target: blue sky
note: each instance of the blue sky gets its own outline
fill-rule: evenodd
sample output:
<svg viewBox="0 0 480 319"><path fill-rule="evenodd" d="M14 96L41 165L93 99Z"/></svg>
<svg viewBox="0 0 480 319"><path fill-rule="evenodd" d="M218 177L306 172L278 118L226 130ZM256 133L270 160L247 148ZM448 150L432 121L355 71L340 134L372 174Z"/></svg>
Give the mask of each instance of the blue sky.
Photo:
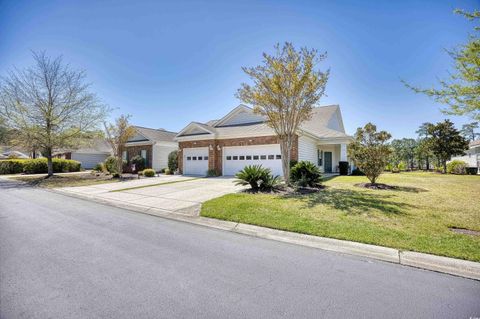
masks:
<svg viewBox="0 0 480 319"><path fill-rule="evenodd" d="M305 46L328 52L328 58L319 68L332 70L322 105L337 104L341 106L347 133L353 134L356 128L370 121L393 134L395 138L415 136L414 132L421 123L439 121L447 117L439 112L440 106L424 96L414 94L401 83L400 78L429 88L440 77L445 77L453 62L443 50L465 42L474 25L452 12L454 8L478 9L479 1L199 1L43 1L0 0L0 75L13 66L22 68L32 63L31 50L45 50L52 56L62 55L73 68L85 70L92 89L105 102L115 109L111 118L123 113L132 115L131 121L137 125L178 131L191 121L206 121L220 117L240 103L234 96L241 83L249 80L240 67L260 64L262 52L271 52L275 43L289 41L298 47ZM459 126L470 119L448 116Z"/></svg>

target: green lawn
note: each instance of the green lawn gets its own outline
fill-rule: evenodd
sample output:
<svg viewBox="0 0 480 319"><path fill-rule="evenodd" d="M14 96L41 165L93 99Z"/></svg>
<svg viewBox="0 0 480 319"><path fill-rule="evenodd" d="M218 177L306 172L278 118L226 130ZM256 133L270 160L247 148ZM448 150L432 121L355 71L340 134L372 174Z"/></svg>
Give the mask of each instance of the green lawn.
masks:
<svg viewBox="0 0 480 319"><path fill-rule="evenodd" d="M120 179L114 179L111 175L105 176L104 175L98 176L94 174L88 173L83 174L68 174L54 175L49 178L44 178L46 177L45 173L38 176L22 176L8 177L11 179L22 181L34 186L49 188L65 187L80 186L84 186L100 184L118 182Z"/></svg>
<svg viewBox="0 0 480 319"><path fill-rule="evenodd" d="M480 231L480 176L466 176L444 175L433 173L406 173L396 174L384 173L378 182L399 186L397 190L372 190L357 187L353 184L367 182L367 178L360 176L341 176L330 179L323 184L327 187L316 194L300 196L264 194L230 194L204 203L201 212L201 216L210 217L302 233L348 240L477 261L480 261L480 236L454 233L448 227L456 227Z"/></svg>

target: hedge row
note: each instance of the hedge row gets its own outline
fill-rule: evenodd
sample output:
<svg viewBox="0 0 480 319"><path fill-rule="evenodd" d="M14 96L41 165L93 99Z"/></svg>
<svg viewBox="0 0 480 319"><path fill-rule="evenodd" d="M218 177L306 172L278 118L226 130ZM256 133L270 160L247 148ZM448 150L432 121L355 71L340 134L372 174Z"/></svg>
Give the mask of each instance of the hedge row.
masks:
<svg viewBox="0 0 480 319"><path fill-rule="evenodd" d="M16 159L0 160L0 174L16 174L20 173L35 174L46 173L48 172L47 159L45 158L40 158L38 159ZM55 173L66 172L76 172L80 171L81 163L77 161L61 159L53 158L53 169Z"/></svg>

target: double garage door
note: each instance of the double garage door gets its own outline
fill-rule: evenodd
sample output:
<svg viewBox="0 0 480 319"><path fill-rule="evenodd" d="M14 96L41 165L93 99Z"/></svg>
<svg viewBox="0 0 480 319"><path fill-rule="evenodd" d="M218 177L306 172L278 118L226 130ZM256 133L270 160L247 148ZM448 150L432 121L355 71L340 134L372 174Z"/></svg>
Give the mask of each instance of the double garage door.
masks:
<svg viewBox="0 0 480 319"><path fill-rule="evenodd" d="M271 170L273 175L282 175L281 153L279 144L270 144L268 145L245 146L223 147L223 156L222 160L223 170L223 175L228 176L233 176L247 165L260 165ZM187 148L183 149L183 173L186 175L200 175L205 176L208 169L209 154L207 146L203 148Z"/></svg>
<svg viewBox="0 0 480 319"><path fill-rule="evenodd" d="M267 145L246 146L230 147L223 147L223 175L230 176L234 175L248 165L260 165L271 170L273 175L282 175L282 168L280 147L279 144L271 144Z"/></svg>

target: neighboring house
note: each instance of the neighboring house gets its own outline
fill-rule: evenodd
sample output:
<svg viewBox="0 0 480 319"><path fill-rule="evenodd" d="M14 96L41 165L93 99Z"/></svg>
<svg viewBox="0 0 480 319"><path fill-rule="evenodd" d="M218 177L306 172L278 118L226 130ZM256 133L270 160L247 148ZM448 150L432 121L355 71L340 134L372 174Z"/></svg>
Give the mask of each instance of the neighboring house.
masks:
<svg viewBox="0 0 480 319"><path fill-rule="evenodd" d="M175 140L179 142L179 154L178 159L180 172L187 175L205 175L208 170L215 170L222 175L232 176L247 165L259 165L270 168L273 174L282 176L282 168L280 147L278 139L273 130L266 123L264 118L254 113L252 108L243 105L239 105L221 119L210 121L206 123L192 122L179 132ZM338 105L331 106L315 107L311 119L303 124L297 133L291 153L291 159L296 161L305 160L309 161L320 167L321 172L332 173L338 172L339 161L347 161L347 145L353 138L345 133L340 109Z"/></svg>
<svg viewBox="0 0 480 319"><path fill-rule="evenodd" d="M15 156L14 157L23 159L41 157L41 153L39 152L33 152L29 151L26 149L18 146L14 146L0 145L0 154L8 158L11 155Z"/></svg>
<svg viewBox="0 0 480 319"><path fill-rule="evenodd" d="M99 139L94 139L92 142L85 146L77 149L65 150L57 151L54 153L54 157L75 160L81 163L82 168L87 169L91 169L95 167L98 163L104 162L106 158L112 154L112 148L105 139Z"/></svg>
<svg viewBox="0 0 480 319"><path fill-rule="evenodd" d="M30 156L25 154L25 153L18 151L6 151L8 152L4 152L3 155L4 156L8 158L11 158L26 159L30 158Z"/></svg>
<svg viewBox="0 0 480 319"><path fill-rule="evenodd" d="M178 144L174 139L177 133L164 130L165 129L156 129L134 126L136 133L126 144L126 149L123 153L123 159L128 162L135 156L138 155L144 158L146 162L146 167L152 168L157 171L168 167L168 155L173 151L178 149Z"/></svg>
<svg viewBox="0 0 480 319"><path fill-rule="evenodd" d="M450 161L447 162L447 163L454 160L458 160L466 162L468 167L477 169L477 174L480 174L480 140L476 140L469 143L469 148L466 152L465 150L465 155L452 157Z"/></svg>

